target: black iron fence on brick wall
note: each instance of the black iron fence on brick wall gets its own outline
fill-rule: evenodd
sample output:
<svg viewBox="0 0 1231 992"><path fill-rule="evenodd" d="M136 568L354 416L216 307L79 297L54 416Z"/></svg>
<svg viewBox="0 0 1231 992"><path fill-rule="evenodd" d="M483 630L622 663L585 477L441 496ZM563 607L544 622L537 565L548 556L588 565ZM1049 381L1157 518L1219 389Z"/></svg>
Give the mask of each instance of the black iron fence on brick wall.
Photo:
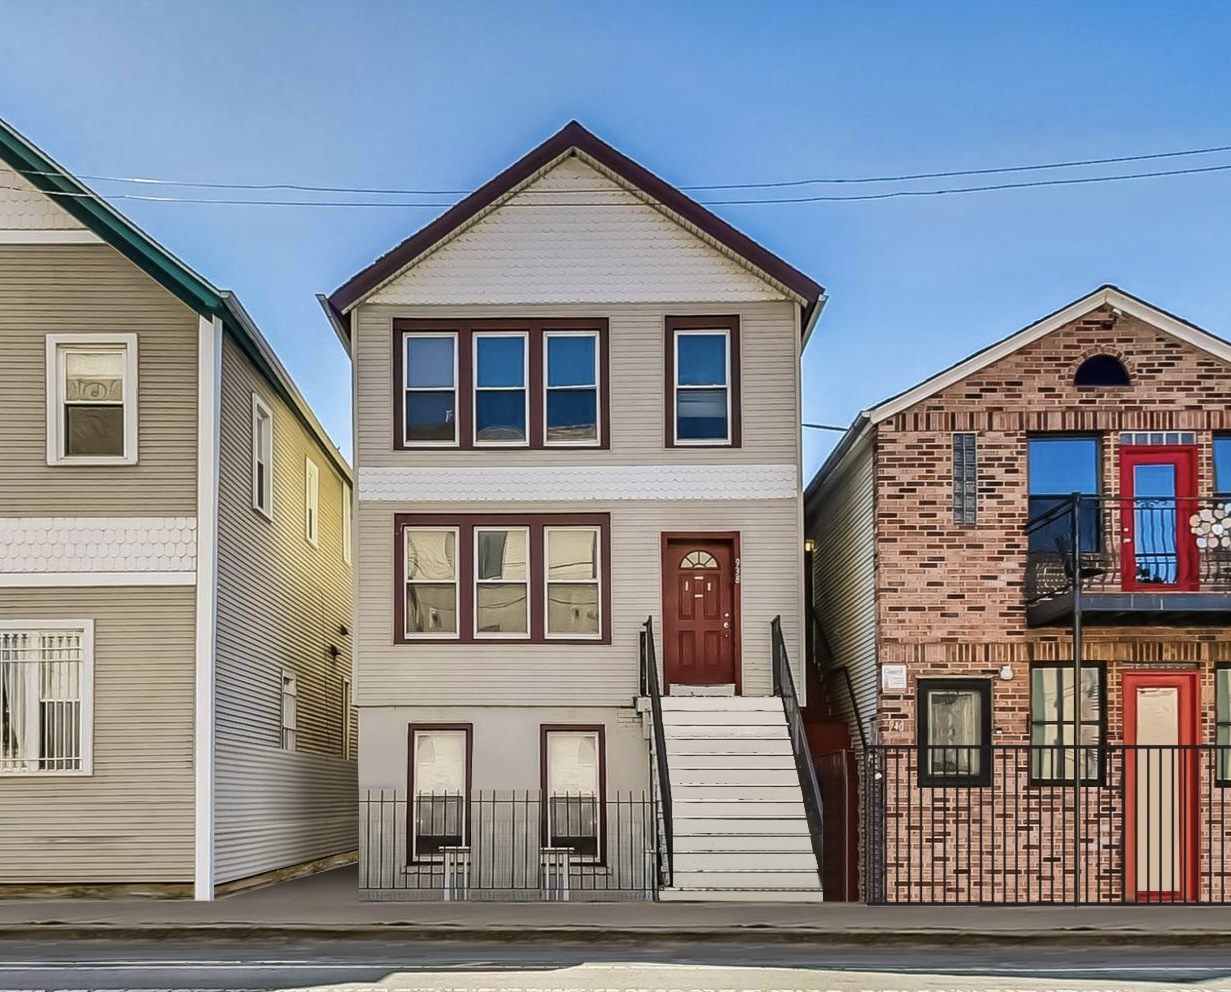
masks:
<svg viewBox="0 0 1231 992"><path fill-rule="evenodd" d="M868 853L864 883L869 903L986 903L990 904L1231 903L1231 747L1102 745L1082 747L1081 817L1074 817L1073 746L996 745L977 747L924 747L904 745L871 747L865 759L864 839Z"/></svg>
<svg viewBox="0 0 1231 992"><path fill-rule="evenodd" d="M360 838L359 861L361 898L372 900L497 900L515 901L620 900L654 899L657 891L656 840L656 807L652 798L642 793L611 793L604 797L576 794L542 796L539 792L488 792L421 794L410 800L396 791L370 791L360 795Z"/></svg>

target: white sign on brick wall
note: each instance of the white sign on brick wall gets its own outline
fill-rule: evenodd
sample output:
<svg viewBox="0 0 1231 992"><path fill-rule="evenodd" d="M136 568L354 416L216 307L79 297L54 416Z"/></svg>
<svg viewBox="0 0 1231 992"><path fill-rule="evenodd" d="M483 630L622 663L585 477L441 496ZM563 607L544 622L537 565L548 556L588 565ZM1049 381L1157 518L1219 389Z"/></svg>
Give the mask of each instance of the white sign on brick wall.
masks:
<svg viewBox="0 0 1231 992"><path fill-rule="evenodd" d="M881 666L882 689L887 691L907 689L907 667L902 664L886 664Z"/></svg>

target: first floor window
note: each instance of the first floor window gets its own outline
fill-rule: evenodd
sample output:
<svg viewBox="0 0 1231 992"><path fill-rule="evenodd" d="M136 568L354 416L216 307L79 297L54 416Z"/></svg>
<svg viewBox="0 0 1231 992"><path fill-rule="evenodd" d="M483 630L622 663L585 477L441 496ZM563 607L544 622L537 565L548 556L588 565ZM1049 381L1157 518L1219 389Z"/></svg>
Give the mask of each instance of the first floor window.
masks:
<svg viewBox="0 0 1231 992"><path fill-rule="evenodd" d="M356 755L353 741L354 731L354 713L352 683L350 678L342 678L341 683L341 754L344 759L352 759Z"/></svg>
<svg viewBox="0 0 1231 992"><path fill-rule="evenodd" d="M918 732L920 785L926 786L964 785L973 786L991 784L991 681L984 679L919 679L918 684Z"/></svg>
<svg viewBox="0 0 1231 992"><path fill-rule="evenodd" d="M1231 785L1231 666L1220 666L1215 670L1217 769L1216 779L1219 785Z"/></svg>
<svg viewBox="0 0 1231 992"><path fill-rule="evenodd" d="M47 459L49 464L135 464L137 460L137 339L135 334L98 335L94 334L48 335L47 342L47 394L48 404Z"/></svg>
<svg viewBox="0 0 1231 992"><path fill-rule="evenodd" d="M602 728L545 728L546 814L546 847L567 848L580 857L596 860L600 859L602 822L602 766L605 758Z"/></svg>
<svg viewBox="0 0 1231 992"><path fill-rule="evenodd" d="M1082 782L1097 783L1102 779L1102 755L1100 746L1103 742L1105 683L1105 667L1098 663L1083 663L1079 699L1074 700L1074 673L1071 663L1036 663L1031 669L1031 780L1035 782L1073 781L1074 775L1074 717L1079 706Z"/></svg>
<svg viewBox="0 0 1231 992"><path fill-rule="evenodd" d="M293 673L283 670L281 677L281 745L284 750L293 751L297 749L297 677Z"/></svg>
<svg viewBox="0 0 1231 992"><path fill-rule="evenodd" d="M598 528L547 527L546 532L546 637L598 637L601 631L600 600L600 532Z"/></svg>
<svg viewBox="0 0 1231 992"><path fill-rule="evenodd" d="M528 600L529 596L529 528L494 528L482 527L475 530L475 636L497 635L512 636L529 634Z"/></svg>
<svg viewBox="0 0 1231 992"><path fill-rule="evenodd" d="M466 846L468 837L466 808L470 773L470 729L441 727L412 729L411 836L410 840L412 860L438 859L445 848Z"/></svg>
<svg viewBox="0 0 1231 992"><path fill-rule="evenodd" d="M408 527L403 531L405 588L404 635L409 638L420 636L456 636L458 632L458 613L457 528L427 527Z"/></svg>
<svg viewBox="0 0 1231 992"><path fill-rule="evenodd" d="M85 621L66 624L0 622L0 774L87 773L91 771L92 623Z"/></svg>

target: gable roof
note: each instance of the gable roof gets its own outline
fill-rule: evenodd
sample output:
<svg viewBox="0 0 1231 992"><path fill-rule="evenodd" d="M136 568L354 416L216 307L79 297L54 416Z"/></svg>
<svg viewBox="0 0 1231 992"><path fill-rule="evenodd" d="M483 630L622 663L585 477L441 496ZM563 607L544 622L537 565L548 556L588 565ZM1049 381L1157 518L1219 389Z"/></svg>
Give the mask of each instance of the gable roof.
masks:
<svg viewBox="0 0 1231 992"><path fill-rule="evenodd" d="M801 327L808 328L825 296L823 287L674 187L594 135L574 120L547 140L339 287L322 302L340 337L346 342L350 331L345 316L361 300L515 192L563 158L579 153L645 196L653 206L685 222L715 244L720 245L766 279L780 285L797 299L803 311Z"/></svg>
<svg viewBox="0 0 1231 992"><path fill-rule="evenodd" d="M180 260L0 118L0 159L55 203L199 315L220 319L228 332L295 415L314 436L345 478L352 479L351 470L270 346L233 292L219 289Z"/></svg>
<svg viewBox="0 0 1231 992"><path fill-rule="evenodd" d="M962 381L1062 327L1103 306L1110 306L1148 324L1165 334L1201 350L1231 366L1231 343L1199 327L1145 301L1113 285L1108 284L973 354L931 377L859 414L806 488L805 497L812 495L835 473L852 450L856 448L871 427Z"/></svg>

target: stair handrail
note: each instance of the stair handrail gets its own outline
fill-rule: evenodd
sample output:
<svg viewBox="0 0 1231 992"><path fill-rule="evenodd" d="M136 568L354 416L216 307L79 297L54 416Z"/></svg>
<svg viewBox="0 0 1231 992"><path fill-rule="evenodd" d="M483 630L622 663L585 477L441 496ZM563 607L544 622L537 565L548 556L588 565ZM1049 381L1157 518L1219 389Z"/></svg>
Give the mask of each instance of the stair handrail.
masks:
<svg viewBox="0 0 1231 992"><path fill-rule="evenodd" d="M846 692L851 704L855 723L862 750L866 752L869 744L862 719L858 700L853 687L853 683L848 667L844 664L827 668L821 660L822 648L825 656L832 662L836 659L824 630L818 610L814 607L810 612L815 649L812 661L813 665L822 679L835 675L841 676Z"/></svg>
<svg viewBox="0 0 1231 992"><path fill-rule="evenodd" d="M673 822L671 790L657 660L654 642L652 617L647 617L640 635L640 669L642 694L650 699L652 715L654 747L654 768L661 812L663 846L656 845L660 886L671 887L673 880Z"/></svg>
<svg viewBox="0 0 1231 992"><path fill-rule="evenodd" d="M818 877L823 881L823 808L819 785L811 757L803 719L781 627L781 619L778 615L771 622L773 693L782 699L797 772L800 783L805 813L817 866Z"/></svg>

